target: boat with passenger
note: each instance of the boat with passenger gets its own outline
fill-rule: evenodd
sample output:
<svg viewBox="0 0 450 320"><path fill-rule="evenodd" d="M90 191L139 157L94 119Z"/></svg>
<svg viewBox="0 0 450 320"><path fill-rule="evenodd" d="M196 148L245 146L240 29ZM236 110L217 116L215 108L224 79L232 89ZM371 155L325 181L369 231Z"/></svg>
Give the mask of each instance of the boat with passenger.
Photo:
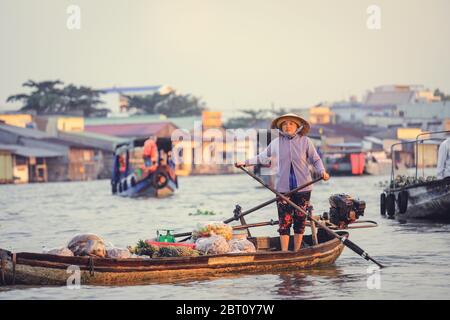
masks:
<svg viewBox="0 0 450 320"><path fill-rule="evenodd" d="M164 197L173 194L178 187L178 181L175 169L175 165L172 159L172 143L170 138L160 138L150 137L146 139L135 139L131 141L117 146L114 157L111 184L111 188L112 194L124 197L138 197L142 196L153 197Z"/></svg>
<svg viewBox="0 0 450 320"><path fill-rule="evenodd" d="M313 268L333 264L343 251L344 245L341 240L332 237L325 233L319 232L318 245L313 245L311 236L304 236L306 246L297 252L289 251L281 252L279 237L261 237L249 238L255 245L257 251L250 253L234 253L207 255L192 257L165 257L148 259L138 258L120 259L79 256L74 257L25 252L13 253L9 251L0 249L1 264L0 275L0 284L11 285L16 284L39 285L66 285L69 275L67 271L71 267L79 267L80 273L81 285L127 285L160 281L176 281L177 279L225 274L268 272ZM347 232L341 231L340 236L349 237Z"/></svg>
<svg viewBox="0 0 450 320"><path fill-rule="evenodd" d="M391 175L389 184L383 191L380 196L380 212L382 216L386 215L391 218L396 217L403 220L414 219L420 219L438 221L450 221L450 177L438 179L432 176L426 177L423 175L419 177L419 150L419 146L430 141L441 141L434 135L441 134L449 134L450 131L437 131L435 132L427 132L419 134L415 140L401 142L391 145L391 153L395 160L394 148L401 146L411 146L415 148L414 166L415 172L415 176L402 176L396 175L396 161L392 161ZM425 135L429 138L419 138ZM420 165L424 168L424 162Z"/></svg>

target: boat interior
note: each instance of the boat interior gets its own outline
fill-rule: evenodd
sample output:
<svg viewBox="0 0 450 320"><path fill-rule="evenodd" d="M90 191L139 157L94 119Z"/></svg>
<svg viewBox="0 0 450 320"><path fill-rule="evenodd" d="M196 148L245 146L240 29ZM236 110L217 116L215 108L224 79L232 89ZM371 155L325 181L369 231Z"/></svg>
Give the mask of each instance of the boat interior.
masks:
<svg viewBox="0 0 450 320"><path fill-rule="evenodd" d="M280 238L278 237L251 237L247 239L254 244L257 251L281 251ZM317 237L319 245L320 244L324 243L333 239L334 238L320 228L317 232ZM313 247L312 235L307 235L303 235L302 248ZM294 242L294 236L291 234L289 242L289 250L292 251ZM338 234L343 235L343 233L337 232Z"/></svg>

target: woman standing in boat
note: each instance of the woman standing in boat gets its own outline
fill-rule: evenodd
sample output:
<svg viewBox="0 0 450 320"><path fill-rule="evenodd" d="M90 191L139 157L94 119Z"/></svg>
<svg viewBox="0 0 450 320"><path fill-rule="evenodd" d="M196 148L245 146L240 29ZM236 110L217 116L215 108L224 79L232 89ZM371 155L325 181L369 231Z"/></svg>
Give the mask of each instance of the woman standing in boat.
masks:
<svg viewBox="0 0 450 320"><path fill-rule="evenodd" d="M310 127L309 123L298 115L290 113L274 119L271 124L271 129L279 129L279 137L273 140L266 149L255 157L244 162L237 162L234 166L250 166L258 164L269 165L272 159L276 165L277 170L275 186L276 190L283 194L287 193L295 188L312 180L311 174L309 168L309 163L313 166L316 172L322 176L324 180L328 180L329 176L325 169L321 160L311 140L305 136L309 131ZM306 216L302 213L283 201L277 201L278 214L279 218L279 228L281 247L282 251L288 251L290 228L293 223L294 237L294 251L298 251L301 245L306 223ZM312 186L309 186L290 196L290 200L296 204L306 209L308 207L311 194Z"/></svg>

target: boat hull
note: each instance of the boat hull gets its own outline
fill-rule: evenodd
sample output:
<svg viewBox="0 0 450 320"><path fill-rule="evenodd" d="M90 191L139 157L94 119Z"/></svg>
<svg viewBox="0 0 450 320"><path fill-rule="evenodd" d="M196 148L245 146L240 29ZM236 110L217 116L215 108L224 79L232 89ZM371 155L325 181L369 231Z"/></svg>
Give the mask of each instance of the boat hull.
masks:
<svg viewBox="0 0 450 320"><path fill-rule="evenodd" d="M80 280L80 285L128 285L140 283L163 282L174 282L178 280L232 274L264 273L311 268L334 263L345 248L339 239L331 239L315 246L304 248L297 252L265 251L259 251L255 253L242 253L215 255L210 255L195 257L158 258L150 259L117 259L82 257L64 257L44 254L22 253L17 253L15 267L9 252L6 261L4 271L6 283L34 285L64 285L71 284L71 276L75 270L79 270ZM344 232L345 236L349 234Z"/></svg>
<svg viewBox="0 0 450 320"><path fill-rule="evenodd" d="M173 194L177 188L175 182L169 179L167 186L160 189L156 189L151 183L150 179L146 179L136 183L136 185L128 187L127 190L117 191L116 195L124 197L156 197L160 198L161 197L165 197L169 196Z"/></svg>
<svg viewBox="0 0 450 320"><path fill-rule="evenodd" d="M450 179L445 179L423 183L415 186L409 186L392 190L386 190L387 195L390 193L395 195L395 214L398 219L424 219L436 221L450 221ZM407 192L407 200L406 211L400 209L400 198Z"/></svg>

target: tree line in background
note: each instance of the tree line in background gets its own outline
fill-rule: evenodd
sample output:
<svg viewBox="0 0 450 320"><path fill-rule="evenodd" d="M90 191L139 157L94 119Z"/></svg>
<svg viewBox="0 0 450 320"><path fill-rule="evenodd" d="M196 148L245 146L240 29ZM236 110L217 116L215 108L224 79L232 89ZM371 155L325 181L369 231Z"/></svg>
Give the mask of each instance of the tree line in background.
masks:
<svg viewBox="0 0 450 320"><path fill-rule="evenodd" d="M100 108L100 105L104 104L100 97L104 92L84 86L76 86L72 84L65 85L61 80L37 82L30 80L23 84L23 87L30 88L32 92L28 94L24 93L9 96L6 102L15 102L20 101L23 105L19 111L41 115L48 115L57 114L90 117L106 116L111 110L107 108ZM202 111L206 110L205 103L199 98L195 96L178 94L172 91L166 94L155 93L150 95L138 96L125 96L128 100L128 105L130 109L135 108L137 114L163 114L170 117L201 115Z"/></svg>
<svg viewBox="0 0 450 320"><path fill-rule="evenodd" d="M135 108L138 114L162 114L168 117L173 117L190 116L201 115L204 110L206 110L206 104L198 97L189 94L183 95L172 91L166 94L162 94L158 92L148 95L132 95L134 96L124 95L128 101L128 108Z"/></svg>
<svg viewBox="0 0 450 320"><path fill-rule="evenodd" d="M100 98L102 91L93 89L89 87L70 84L66 85L60 80L38 82L29 79L22 87L31 88L31 93L27 94L23 93L9 96L7 102L21 101L23 105L20 111L41 115L62 114L88 117L105 116L109 113L111 109L98 107L105 103ZM172 91L164 95L158 92L147 95L123 95L128 99L128 109L135 109L136 114L162 114L168 117L193 116L200 115L206 108L206 104L198 97L188 94L182 95ZM266 121L288 112L285 108L276 109L272 107L267 109L242 109L243 116L233 117L225 123L225 128L233 128L256 127L261 121ZM436 88L434 95L440 97L442 101L450 101L450 96Z"/></svg>
<svg viewBox="0 0 450 320"><path fill-rule="evenodd" d="M83 116L87 117L97 115L103 115L110 110L103 108L98 108L98 105L103 104L99 97L101 92L85 86L77 86L70 84L65 86L61 80L37 82L29 79L22 87L31 88L31 93L27 94L23 93L10 96L7 98L7 102L12 102L21 101L23 105L20 110L29 113L33 113L38 115L61 114Z"/></svg>
<svg viewBox="0 0 450 320"><path fill-rule="evenodd" d="M276 117L280 116L289 112L289 111L283 108L275 109L273 106L272 108L253 110L255 109L243 109L239 111L244 114L243 116L230 118L223 126L228 129L245 128L249 128L258 127L261 125L265 126L265 122L269 121Z"/></svg>
<svg viewBox="0 0 450 320"><path fill-rule="evenodd" d="M441 101L450 101L450 95L447 95L439 90L440 89L436 89L434 92L434 96L439 96L441 99Z"/></svg>

